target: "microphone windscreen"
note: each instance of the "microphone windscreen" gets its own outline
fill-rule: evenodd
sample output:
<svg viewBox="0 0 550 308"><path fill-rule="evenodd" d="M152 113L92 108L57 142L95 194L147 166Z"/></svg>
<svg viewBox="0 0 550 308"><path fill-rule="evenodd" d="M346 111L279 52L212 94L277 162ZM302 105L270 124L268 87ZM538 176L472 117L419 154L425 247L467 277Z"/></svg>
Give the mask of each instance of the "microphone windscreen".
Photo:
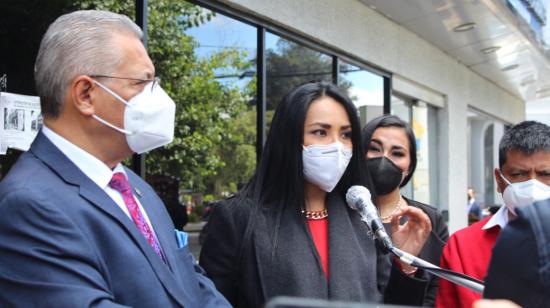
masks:
<svg viewBox="0 0 550 308"><path fill-rule="evenodd" d="M347 192L346 195L346 200L351 209L358 210L357 207L358 202L357 201L364 198L366 200L370 200L371 196L370 192L366 187L358 185L353 185L355 186L350 187Z"/></svg>

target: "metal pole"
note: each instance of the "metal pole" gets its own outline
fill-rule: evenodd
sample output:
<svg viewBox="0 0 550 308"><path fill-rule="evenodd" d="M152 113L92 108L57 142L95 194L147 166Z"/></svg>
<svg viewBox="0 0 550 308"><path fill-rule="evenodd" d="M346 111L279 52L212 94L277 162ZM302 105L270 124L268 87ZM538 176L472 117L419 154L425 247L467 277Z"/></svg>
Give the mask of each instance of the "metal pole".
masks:
<svg viewBox="0 0 550 308"><path fill-rule="evenodd" d="M148 4L148 0L136 0L135 3L136 8L135 15L136 24L142 29L143 35L142 41L145 48L147 49L148 37L147 33L148 17L148 9L147 11ZM132 170L142 178L145 179L146 175L145 154L134 154L132 158Z"/></svg>
<svg viewBox="0 0 550 308"><path fill-rule="evenodd" d="M256 146L257 162L260 162L262 152L266 137L265 117L266 109L266 69L265 46L265 28L261 27L257 27L257 97L256 101L257 115L257 131Z"/></svg>
<svg viewBox="0 0 550 308"><path fill-rule="evenodd" d="M339 84L339 77L340 73L339 66L339 59L337 56L333 56L332 59L332 82L336 85L338 86Z"/></svg>
<svg viewBox="0 0 550 308"><path fill-rule="evenodd" d="M390 114L391 112L391 106L392 86L392 81L391 77L383 77L383 88L384 98L383 113L386 114Z"/></svg>

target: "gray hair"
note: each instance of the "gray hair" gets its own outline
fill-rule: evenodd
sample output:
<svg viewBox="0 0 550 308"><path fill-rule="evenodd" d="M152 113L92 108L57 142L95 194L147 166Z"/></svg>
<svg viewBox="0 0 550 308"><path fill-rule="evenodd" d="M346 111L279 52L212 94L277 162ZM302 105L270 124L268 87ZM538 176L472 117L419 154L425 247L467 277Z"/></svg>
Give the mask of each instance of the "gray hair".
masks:
<svg viewBox="0 0 550 308"><path fill-rule="evenodd" d="M44 117L57 118L60 114L66 89L74 78L79 75L110 75L123 58L114 39L114 34L129 34L141 39L143 34L140 28L126 16L106 11L84 10L63 15L55 20L49 27L41 42L35 65L35 83L41 102L42 113Z"/></svg>

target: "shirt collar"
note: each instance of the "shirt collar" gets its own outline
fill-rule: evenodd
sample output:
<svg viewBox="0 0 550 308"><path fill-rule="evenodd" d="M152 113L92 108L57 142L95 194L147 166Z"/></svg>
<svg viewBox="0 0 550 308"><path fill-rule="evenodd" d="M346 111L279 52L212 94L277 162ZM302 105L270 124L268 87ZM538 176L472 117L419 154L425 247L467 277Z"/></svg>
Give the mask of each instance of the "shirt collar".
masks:
<svg viewBox="0 0 550 308"><path fill-rule="evenodd" d="M126 175L124 169L120 163L112 170L104 163L92 155L61 136L50 129L44 124L42 128L42 133L64 154L87 176L102 189L106 188L112 177L115 172L122 172Z"/></svg>
<svg viewBox="0 0 550 308"><path fill-rule="evenodd" d="M507 224L509 219L508 216L508 210L506 206L502 205L498 211L492 216L482 228L483 230L487 230L492 228L498 225L502 230Z"/></svg>

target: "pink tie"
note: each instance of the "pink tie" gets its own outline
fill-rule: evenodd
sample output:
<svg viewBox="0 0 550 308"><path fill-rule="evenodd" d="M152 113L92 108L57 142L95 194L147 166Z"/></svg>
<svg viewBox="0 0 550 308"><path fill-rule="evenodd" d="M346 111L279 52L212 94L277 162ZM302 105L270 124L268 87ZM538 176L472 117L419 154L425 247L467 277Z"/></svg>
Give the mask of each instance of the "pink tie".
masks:
<svg viewBox="0 0 550 308"><path fill-rule="evenodd" d="M116 190L120 193L129 212L133 221L136 225L140 231L147 240L154 250L161 258L166 263L163 253L159 244L153 234L151 228L150 228L141 212L137 203L133 195L131 187L124 174L120 172L116 172L113 176L110 182L109 181L109 186Z"/></svg>

